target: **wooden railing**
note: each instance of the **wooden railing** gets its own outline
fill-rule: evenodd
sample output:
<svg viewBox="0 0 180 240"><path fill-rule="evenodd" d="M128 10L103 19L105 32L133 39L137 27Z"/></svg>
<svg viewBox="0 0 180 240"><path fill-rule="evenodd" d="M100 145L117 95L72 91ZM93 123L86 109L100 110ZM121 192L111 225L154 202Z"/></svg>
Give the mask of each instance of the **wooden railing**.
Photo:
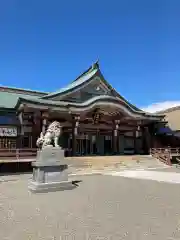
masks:
<svg viewBox="0 0 180 240"><path fill-rule="evenodd" d="M180 156L180 148L168 148L171 154L171 155L175 155Z"/></svg>
<svg viewBox="0 0 180 240"><path fill-rule="evenodd" d="M174 156L180 156L180 148L172 148L169 147L165 148L151 148L150 151L150 155L151 155L156 158L163 162L164 163L168 165L172 165L171 160L173 155Z"/></svg>
<svg viewBox="0 0 180 240"><path fill-rule="evenodd" d="M23 159L31 159L35 158L37 153L37 149L35 148L25 148L21 149L0 149L0 161L9 159L11 162L11 160L15 160L17 161Z"/></svg>

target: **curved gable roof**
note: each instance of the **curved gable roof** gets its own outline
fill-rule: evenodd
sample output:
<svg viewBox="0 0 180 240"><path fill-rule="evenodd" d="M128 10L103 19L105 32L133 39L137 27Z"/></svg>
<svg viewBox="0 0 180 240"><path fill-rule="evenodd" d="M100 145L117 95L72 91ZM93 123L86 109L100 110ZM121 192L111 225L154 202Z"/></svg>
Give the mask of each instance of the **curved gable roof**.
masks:
<svg viewBox="0 0 180 240"><path fill-rule="evenodd" d="M98 61L94 63L94 64L73 81L64 88L62 88L58 91L51 93L40 92L20 89L12 89L8 88L10 92L4 91L0 91L0 108L18 108L19 104L22 102L30 103L34 103L52 106L71 106L71 104L76 107L82 108L86 106L94 104L94 102L105 101L115 101L124 102L127 108L131 109L131 111L144 115L151 117L158 117L162 118L164 116L161 114L153 114L145 112L130 103L113 88L108 81L106 81L103 75L100 70ZM97 75L100 80L107 88L108 92L112 93L112 96L104 95L99 95L90 99L80 103L74 103L73 105L71 101L65 101L64 95L69 94L76 91L80 89L94 80ZM60 100L57 101L53 100L55 96L60 96Z"/></svg>
<svg viewBox="0 0 180 240"><path fill-rule="evenodd" d="M49 94L40 98L45 99L53 100L51 99L57 96L61 96L63 101L63 97L65 94L69 94L74 91L81 88L85 84L89 83L95 76L99 76L112 93L112 95L116 96L116 97L121 99L125 102L132 108L136 111L138 111L143 112L143 111L132 104L128 101L114 89L111 85L104 77L100 70L99 63L98 61L97 61L77 78L65 87L55 92Z"/></svg>
<svg viewBox="0 0 180 240"><path fill-rule="evenodd" d="M81 86L89 80L94 76L95 76L99 69L99 66L97 62L96 63L92 65L93 66L87 69L89 70L87 70L81 74L78 78L73 81L65 87L62 88L55 92L49 94L41 98L46 99L51 99L51 98L56 96L58 95L62 95L67 93L68 92L72 91L77 88Z"/></svg>

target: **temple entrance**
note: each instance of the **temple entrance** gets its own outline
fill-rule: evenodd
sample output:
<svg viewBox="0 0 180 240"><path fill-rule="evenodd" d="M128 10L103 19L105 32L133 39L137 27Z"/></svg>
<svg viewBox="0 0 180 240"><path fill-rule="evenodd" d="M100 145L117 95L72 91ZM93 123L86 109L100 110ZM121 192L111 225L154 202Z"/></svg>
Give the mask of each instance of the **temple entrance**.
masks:
<svg viewBox="0 0 180 240"><path fill-rule="evenodd" d="M89 155L90 153L90 140L85 138L86 139L77 139L76 142L76 154L81 156L85 155Z"/></svg>
<svg viewBox="0 0 180 240"><path fill-rule="evenodd" d="M110 155L112 152L112 136L104 136L104 154L106 155Z"/></svg>
<svg viewBox="0 0 180 240"><path fill-rule="evenodd" d="M76 155L83 156L92 155L96 155L97 153L96 138L94 136L88 135L79 135L81 136L77 136L76 143Z"/></svg>
<svg viewBox="0 0 180 240"><path fill-rule="evenodd" d="M83 156L104 155L111 155L113 147L112 146L112 136L108 135L99 135L95 133L90 133L88 134L81 134L77 136L76 137L75 155L78 156ZM68 148L69 150L72 149L72 136L70 135L68 142Z"/></svg>

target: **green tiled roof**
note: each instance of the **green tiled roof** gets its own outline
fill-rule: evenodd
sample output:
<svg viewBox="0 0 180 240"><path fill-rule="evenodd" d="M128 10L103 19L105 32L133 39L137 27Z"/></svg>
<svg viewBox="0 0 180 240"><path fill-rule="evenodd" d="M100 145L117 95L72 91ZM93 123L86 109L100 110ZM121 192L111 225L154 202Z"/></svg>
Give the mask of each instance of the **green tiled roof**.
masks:
<svg viewBox="0 0 180 240"><path fill-rule="evenodd" d="M60 89L57 91L49 94L42 97L43 99L47 99L57 95L60 94L67 92L79 86L90 79L96 74L99 69L99 66L97 62L96 63L91 66L93 67L91 67L86 71L82 74L76 79L65 87Z"/></svg>
<svg viewBox="0 0 180 240"><path fill-rule="evenodd" d="M106 85L107 84L113 91L117 93L117 95L131 107L136 111L143 111L138 108L132 104L130 103L115 90L104 78L99 68L99 64L97 60L90 68L89 68L84 72L76 79L65 87L60 89L57 91L49 94L42 97L40 98L45 99L51 99L51 98L56 96L60 94L64 94L70 91L71 91L76 88L79 87L89 80L99 71L99 73L102 77L102 81L103 79Z"/></svg>
<svg viewBox="0 0 180 240"><path fill-rule="evenodd" d="M131 104L114 89L104 78L99 68L99 66L98 62L96 62L89 68L84 72L77 78L72 82L64 88L62 88L58 91L51 93L43 93L43 91L41 96L40 94L41 92L25 90L21 89L17 89L17 91L24 91L22 92L9 91L8 92L8 88L2 89L0 89L0 108L6 108L13 109L18 107L21 102L26 102L45 105L60 107L64 106L65 107L73 106L78 107L83 107L88 105L95 101L100 100L114 100L118 98L119 98L125 103L128 108L135 112L143 115L150 116L158 117L158 115L145 112L135 106ZM53 97L60 94L64 94L70 91L70 92L80 87L85 83L89 82L97 73L100 77L113 93L113 97L107 96L98 96L88 100L83 103L74 103L61 100L62 101L53 101L52 98ZM9 89L12 90L10 87Z"/></svg>
<svg viewBox="0 0 180 240"><path fill-rule="evenodd" d="M89 79L98 71L99 67L98 62L96 62L87 70L71 83L65 87L60 89L61 90L51 93L43 93L47 95L43 96L34 96L29 93L18 93L5 91L0 91L0 108L14 108L16 105L19 98L22 98L32 100L37 100L41 103L41 99L45 99L52 96L63 93L77 87L82 84ZM33 95L33 92L36 93L36 91L31 91ZM17 90L24 90L22 89L18 89L17 87ZM58 103L54 103L55 105ZM13 90L15 89L14 87Z"/></svg>
<svg viewBox="0 0 180 240"><path fill-rule="evenodd" d="M2 93L0 90L0 108L14 108L16 106L17 102L20 97L22 98L25 97L23 98L34 99L38 99L38 97L36 96L34 96L26 94L15 93L2 91Z"/></svg>

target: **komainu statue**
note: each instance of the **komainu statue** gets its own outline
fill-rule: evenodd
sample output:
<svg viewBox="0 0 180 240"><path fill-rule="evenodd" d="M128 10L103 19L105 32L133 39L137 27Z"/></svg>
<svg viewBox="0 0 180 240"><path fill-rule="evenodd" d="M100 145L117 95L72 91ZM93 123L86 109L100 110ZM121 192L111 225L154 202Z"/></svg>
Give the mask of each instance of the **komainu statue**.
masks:
<svg viewBox="0 0 180 240"><path fill-rule="evenodd" d="M58 141L59 143L59 138L61 134L61 126L59 122L55 121L53 122L48 126L47 130L44 135L41 131L40 137L37 140L36 144L39 149L41 149L47 146L49 146L60 147Z"/></svg>

